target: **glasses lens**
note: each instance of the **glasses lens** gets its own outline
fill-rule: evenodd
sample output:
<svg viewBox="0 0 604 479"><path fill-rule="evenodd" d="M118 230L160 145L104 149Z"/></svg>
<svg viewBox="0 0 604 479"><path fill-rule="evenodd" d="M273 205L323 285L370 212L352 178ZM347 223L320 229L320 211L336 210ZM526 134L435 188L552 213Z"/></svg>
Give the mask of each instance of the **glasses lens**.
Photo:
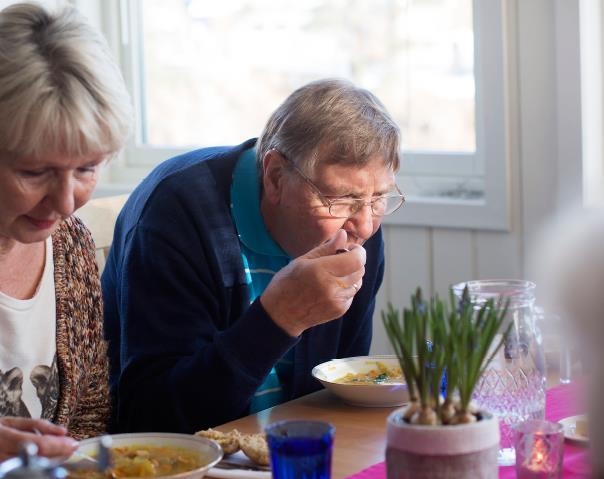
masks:
<svg viewBox="0 0 604 479"><path fill-rule="evenodd" d="M404 197L396 195L398 196L385 196L374 199L371 203L371 208L373 216L382 216L390 214L397 210L404 203ZM351 201L332 201L329 210L331 216L338 218L348 218L357 213L366 203L362 200L353 200Z"/></svg>
<svg viewBox="0 0 604 479"><path fill-rule="evenodd" d="M389 202L389 197L378 197L371 203L373 215L378 216L383 216L386 212L388 208Z"/></svg>
<svg viewBox="0 0 604 479"><path fill-rule="evenodd" d="M339 201L333 201L330 205L329 211L331 216L338 218L347 218L355 214L357 210L357 206L355 202Z"/></svg>
<svg viewBox="0 0 604 479"><path fill-rule="evenodd" d="M376 201L373 208L373 213L377 216L389 215L398 209L402 205L404 200L402 196L391 196L387 197L380 198L380 201Z"/></svg>

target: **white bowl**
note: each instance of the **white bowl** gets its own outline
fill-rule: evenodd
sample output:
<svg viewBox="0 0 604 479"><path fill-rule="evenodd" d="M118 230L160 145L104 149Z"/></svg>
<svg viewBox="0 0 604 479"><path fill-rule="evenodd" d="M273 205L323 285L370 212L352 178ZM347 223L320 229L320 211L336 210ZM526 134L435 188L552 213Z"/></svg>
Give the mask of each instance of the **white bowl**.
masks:
<svg viewBox="0 0 604 479"><path fill-rule="evenodd" d="M112 447L122 447L134 445L147 446L168 446L186 449L190 451L197 452L204 458L204 464L202 467L189 471L177 474L166 476L171 479L198 479L203 477L207 471L219 462L223 456L223 452L220 446L214 441L201 437L192 435L169 433L130 433L122 434L112 435ZM100 437L96 437L81 441L79 446L78 451L84 454L95 456L97 454ZM73 460L77 460L77 453L72 456Z"/></svg>
<svg viewBox="0 0 604 479"><path fill-rule="evenodd" d="M378 407L390 407L403 405L409 400L407 384L345 384L333 382L349 373L357 374L366 373L376 368L376 363L380 362L389 368L400 368L398 360L395 355L377 355L373 356L364 356L332 360L313 367L312 375L327 388L346 402L355 406Z"/></svg>

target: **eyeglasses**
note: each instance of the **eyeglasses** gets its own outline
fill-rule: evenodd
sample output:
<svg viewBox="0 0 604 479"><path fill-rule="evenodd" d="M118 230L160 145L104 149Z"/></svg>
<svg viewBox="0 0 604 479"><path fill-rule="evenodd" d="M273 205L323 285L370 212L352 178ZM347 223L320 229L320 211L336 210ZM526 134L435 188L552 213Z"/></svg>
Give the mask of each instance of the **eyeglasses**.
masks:
<svg viewBox="0 0 604 479"><path fill-rule="evenodd" d="M295 163L282 153L280 153L283 157L304 180L317 195L323 203L328 209L330 216L337 218L348 218L354 215L358 212L366 205L370 206L373 217L379 217L391 214L401 207L405 201L405 197L395 183L395 191L374 198L370 201L366 201L362 199L343 197L328 196L323 194L315 184L299 169Z"/></svg>

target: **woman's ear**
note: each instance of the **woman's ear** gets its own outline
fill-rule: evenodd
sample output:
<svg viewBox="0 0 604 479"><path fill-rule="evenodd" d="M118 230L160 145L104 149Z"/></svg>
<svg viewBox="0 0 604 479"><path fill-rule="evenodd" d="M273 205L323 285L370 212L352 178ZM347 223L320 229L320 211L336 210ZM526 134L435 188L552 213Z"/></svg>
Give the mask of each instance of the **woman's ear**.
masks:
<svg viewBox="0 0 604 479"><path fill-rule="evenodd" d="M271 149L265 153L263 160L263 174L262 178L263 184L263 195L266 200L273 204L278 204L285 188L285 168L286 166L284 157L277 150Z"/></svg>

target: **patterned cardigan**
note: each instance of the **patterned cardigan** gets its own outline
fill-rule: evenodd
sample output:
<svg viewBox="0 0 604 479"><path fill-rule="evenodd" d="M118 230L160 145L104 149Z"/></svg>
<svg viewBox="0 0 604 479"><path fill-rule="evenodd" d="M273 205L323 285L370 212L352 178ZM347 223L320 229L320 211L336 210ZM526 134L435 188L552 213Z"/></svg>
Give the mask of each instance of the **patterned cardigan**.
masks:
<svg viewBox="0 0 604 479"><path fill-rule="evenodd" d="M110 412L110 404L108 384L108 364L103 336L103 325L102 296L100 288L98 270L95 258L95 247L90 232L78 218L72 217L64 221L52 237L53 247L57 326L56 330L57 358L59 377L59 393L53 422L65 426L72 437L80 439L101 434L107 431Z"/></svg>

